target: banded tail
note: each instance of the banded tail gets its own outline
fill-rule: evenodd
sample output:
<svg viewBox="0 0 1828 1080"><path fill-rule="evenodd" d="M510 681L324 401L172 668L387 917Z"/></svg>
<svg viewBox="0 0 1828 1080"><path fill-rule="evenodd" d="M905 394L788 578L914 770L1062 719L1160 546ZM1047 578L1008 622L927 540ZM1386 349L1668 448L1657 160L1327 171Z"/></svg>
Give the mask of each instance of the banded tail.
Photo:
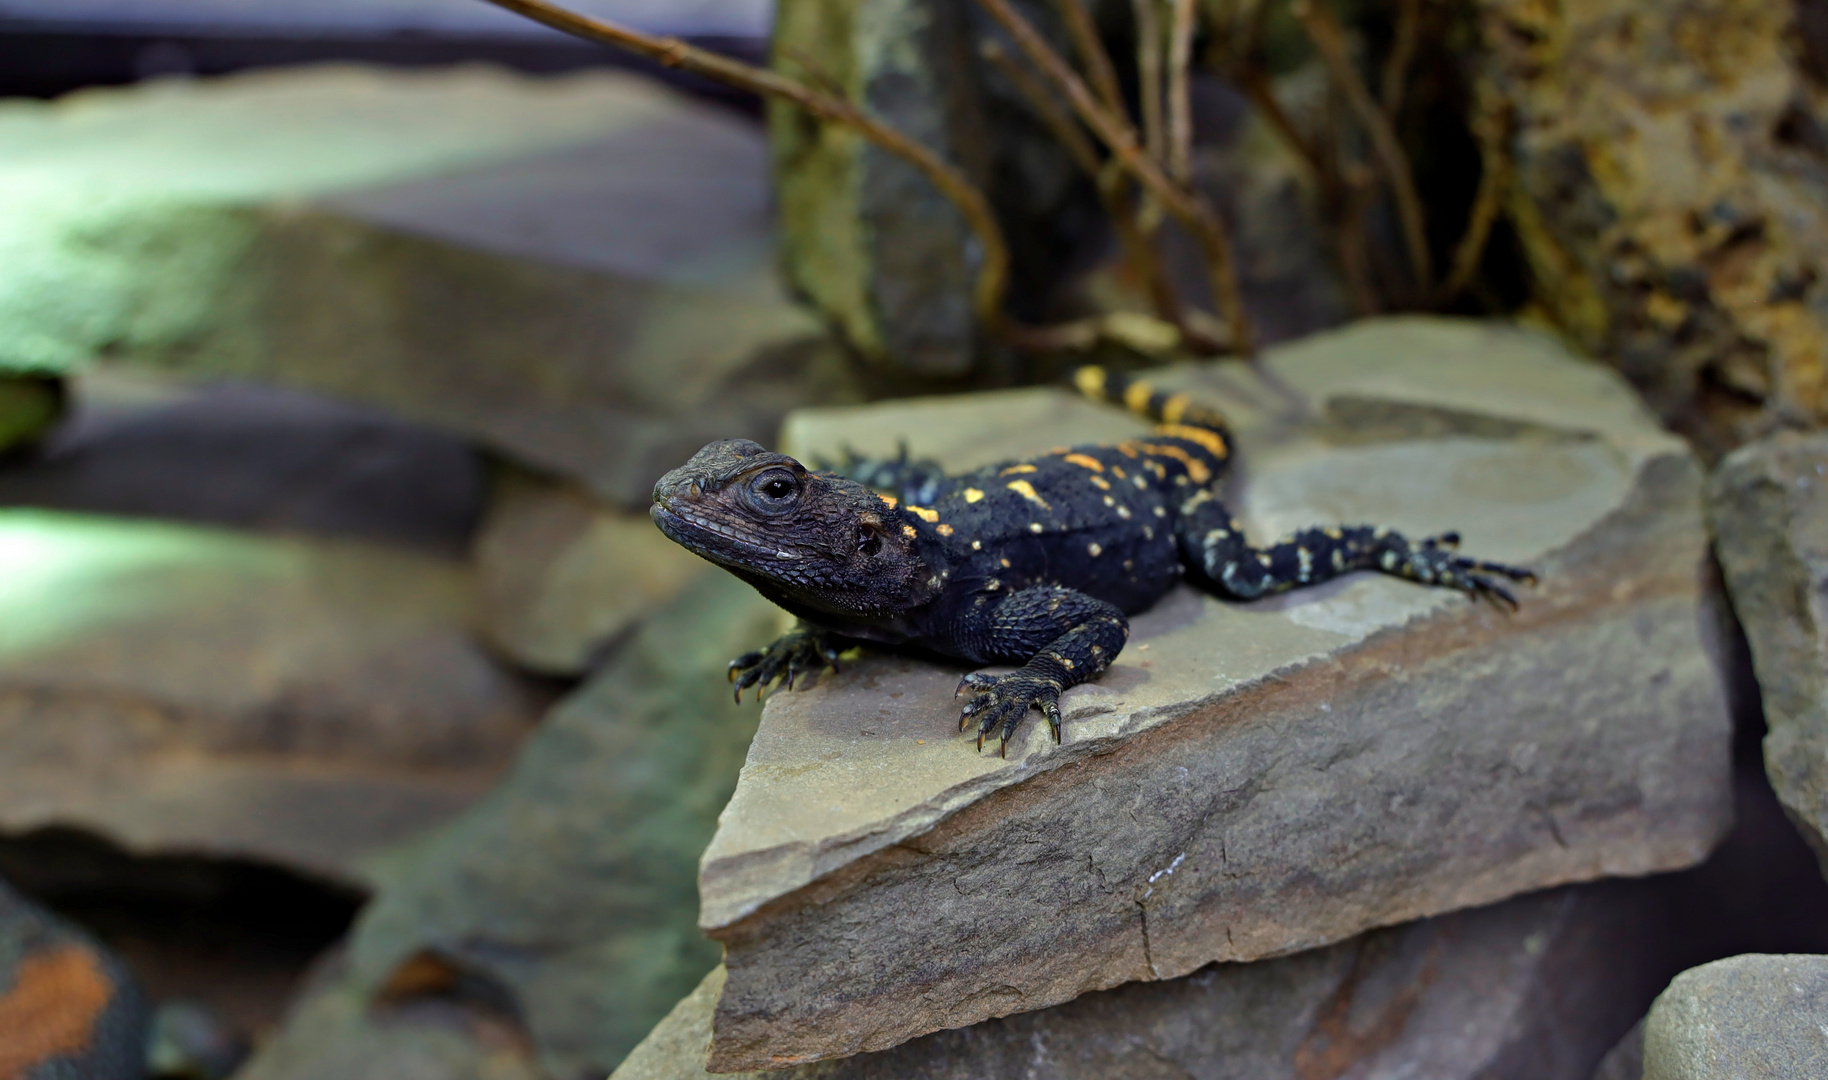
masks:
<svg viewBox="0 0 1828 1080"><path fill-rule="evenodd" d="M1225 417L1217 411L1197 403L1185 392L1168 393L1160 390L1144 379L1134 378L1093 364L1077 368L1073 377L1075 387L1089 400L1118 405L1165 428L1190 427L1217 434L1223 441L1221 445L1228 446L1232 437Z"/></svg>

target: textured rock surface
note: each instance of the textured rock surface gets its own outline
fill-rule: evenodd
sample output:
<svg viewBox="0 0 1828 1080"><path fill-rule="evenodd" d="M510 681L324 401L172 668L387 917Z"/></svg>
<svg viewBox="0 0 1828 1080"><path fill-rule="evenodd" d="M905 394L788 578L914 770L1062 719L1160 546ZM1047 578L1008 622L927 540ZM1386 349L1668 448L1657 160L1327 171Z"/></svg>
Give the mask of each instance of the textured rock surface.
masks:
<svg viewBox="0 0 1828 1080"><path fill-rule="evenodd" d="M607 507L576 487L509 470L498 478L490 508L476 543L483 627L491 643L521 666L550 674L575 675L588 671L623 632L710 569L708 564L668 540L645 513L623 512Z"/></svg>
<svg viewBox="0 0 1828 1080"><path fill-rule="evenodd" d="M349 942L347 963L263 1052L252 1075L261 1079L394 1080L384 1063L362 1064L373 1003L392 1000L400 1008L434 994L409 992L427 968L455 970L452 985L492 987L477 1000L522 1022L544 1076L569 1077L606 1073L717 960L717 950L694 926L693 869L729 793L756 720L756 707L733 705L723 671L729 657L767 640L779 627L779 612L733 578L708 575L650 620L597 676L557 707L525 747L510 776L493 795L437 834L393 857Z"/></svg>
<svg viewBox="0 0 1828 1080"><path fill-rule="evenodd" d="M280 382L367 401L475 436L538 467L580 478L609 498L644 504L653 478L714 436L769 437L791 403L830 399L818 372L840 379L816 320L784 299L773 277L765 144L752 124L631 77L600 73L537 81L476 68L426 74L327 67L82 93L55 103L9 102L0 111L0 189L10 210L0 228L0 262L14 269L0 285L0 370L60 371L106 361Z"/></svg>
<svg viewBox="0 0 1828 1080"><path fill-rule="evenodd" d="M889 1050L789 1069L742 1075L787 1080L888 1080L901 1077L964 1080L1022 1076L1050 1080L1313 1080L1318 1077L1377 1080L1427 1076L1430 1080L1588 1080L1594 1064L1668 977L1657 956L1666 929L1656 883L1632 882L1563 889L1375 932L1342 944L1256 964L1218 964L1177 980L1120 987L1048 1009L926 1036ZM703 1080L711 1013L724 974L718 970L669 1016L614 1075L616 1080Z"/></svg>
<svg viewBox="0 0 1828 1080"><path fill-rule="evenodd" d="M346 881L363 881L366 857L448 819L490 788L543 706L545 697L491 661L467 635L472 612L469 577L461 567L432 557L344 542L266 538L195 527L29 510L0 510L0 804L0 827L11 832L64 824L92 829L135 851L243 856L287 864Z"/></svg>
<svg viewBox="0 0 1828 1080"><path fill-rule="evenodd" d="M1525 0L1481 0L1486 52L1476 75L1515 121L1508 149L1515 162L1507 205L1533 275L1537 299L1584 348L1615 360L1663 412L1698 433L1715 449L1729 449L1789 414L1828 418L1828 286L1818 271L1828 260L1828 170L1818 100L1805 84L1787 39L1793 6L1760 0L1582 0L1558 5Z"/></svg>
<svg viewBox="0 0 1828 1080"><path fill-rule="evenodd" d="M1643 1080L1713 1080L1828 1076L1828 956L1751 954L1718 961L1681 973L1657 999L1645 1023Z"/></svg>
<svg viewBox="0 0 1828 1080"><path fill-rule="evenodd" d="M1233 366L1181 372L1181 383L1233 412L1246 473L1231 499L1255 537L1317 522L1375 520L1421 536L1455 526L1482 556L1538 565L1545 579L1513 617L1441 592L1367 574L1257 604L1224 603L1183 588L1137 619L1131 645L1104 679L1066 695L1066 744L1057 748L1031 723L1012 744L1009 761L975 753L957 730L956 668L874 655L807 691L774 696L701 871L702 925L726 946L729 981L718 1006L716 1068L775 1066L890 1046L920 1033L1047 1006L1126 981L1178 977L1215 960L1250 960L1319 946L1366 930L1562 882L1675 868L1698 862L1729 822L1729 725L1710 642L1713 607L1695 464L1613 377L1532 334L1475 324L1390 319L1268 353L1262 382ZM902 434L955 467L1132 430L1130 418L1046 390L800 415L788 425L791 448L884 447Z"/></svg>
<svg viewBox="0 0 1828 1080"><path fill-rule="evenodd" d="M138 1080L143 1076L148 1014L147 1003L123 964L82 933L29 902L0 881L0 1076L8 1080Z"/></svg>
<svg viewBox="0 0 1828 1080"><path fill-rule="evenodd" d="M1709 500L1718 556L1753 653L1769 731L1765 741L1766 766L1774 788L1828 867L1828 436L1783 433L1729 455L1712 479Z"/></svg>

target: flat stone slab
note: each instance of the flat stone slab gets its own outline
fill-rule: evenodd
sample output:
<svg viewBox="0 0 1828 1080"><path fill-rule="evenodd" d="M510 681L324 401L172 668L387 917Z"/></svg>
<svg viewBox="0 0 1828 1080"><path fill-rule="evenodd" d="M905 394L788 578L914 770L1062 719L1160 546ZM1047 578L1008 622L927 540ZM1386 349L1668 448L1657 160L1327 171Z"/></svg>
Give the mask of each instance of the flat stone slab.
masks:
<svg viewBox="0 0 1828 1080"><path fill-rule="evenodd" d="M1226 603L1183 587L1135 620L1131 643L1105 678L1066 694L1063 746L1031 720L1000 760L957 731L956 668L903 656L869 655L808 690L771 697L739 783L700 868L701 927L725 945L728 980L717 1005L713 1070L776 1067L888 1047L924 1033L1041 1008L1123 982L1176 978L1216 960L1260 960L1558 883L1684 867L1703 858L1730 821L1729 723L1711 638L1714 608L1697 467L1681 443L1660 431L1617 378L1532 333L1479 323L1399 318L1369 323L1268 352L1257 371L1235 364L1184 368L1165 378L1232 413L1243 460L1229 499L1255 538L1314 523L1372 521L1422 535L1458 528L1471 553L1539 568L1544 577L1516 614L1370 573L1256 604ZM1136 431L1134 420L1048 389L798 414L787 429L791 451L890 450L898 437L955 468Z"/></svg>
<svg viewBox="0 0 1828 1080"><path fill-rule="evenodd" d="M371 857L451 819L493 787L548 701L546 693L490 658L469 634L474 612L471 578L462 565L421 554L344 541L266 537L204 527L34 510L0 509L0 830L15 833L62 825L92 831L135 853L253 858L355 885L370 885Z"/></svg>
<svg viewBox="0 0 1828 1080"><path fill-rule="evenodd" d="M1813 955L1770 955L1748 954L1706 964L1678 975L1654 1004L1644 1025L1644 1080L1708 1080L1828 1076L1828 957Z"/></svg>
<svg viewBox="0 0 1828 1080"><path fill-rule="evenodd" d="M712 438L741 435L770 439L790 405L835 399L818 379L841 379L818 320L788 300L775 278L766 142L758 125L635 76L600 72L537 80L479 67L409 72L335 65L83 92L54 102L0 101L0 265L0 372L64 372L99 363L281 383L368 402L472 437L527 464L578 479L608 498L644 507L654 478Z"/></svg>
<svg viewBox="0 0 1828 1080"><path fill-rule="evenodd" d="M646 513L626 512L604 504L579 487L517 470L501 469L474 549L481 595L482 630L491 644L521 667L553 675L579 675L588 672L638 621L713 569L708 564L663 536Z"/></svg>
<svg viewBox="0 0 1828 1080"><path fill-rule="evenodd" d="M1718 554L1732 598L1752 651L1768 728L1764 746L1767 773L1783 804L1814 847L1828 873L1828 435L1788 432L1740 449L1724 460L1712 479L1709 504Z"/></svg>
<svg viewBox="0 0 1828 1080"><path fill-rule="evenodd" d="M1180 979L1119 987L1051 1008L921 1037L891 1049L786 1069L741 1074L754 1080L983 1080L1038 1075L1057 1080L1312 1080L1316 1077L1386 1080L1421 1076L1434 1080L1589 1080L1595 1063L1670 976L1660 961L1669 941L1665 883L1637 881L1568 887L1375 932L1325 948L1254 964L1215 964ZM726 973L717 970L637 1047L611 1080L705 1080L712 1011Z"/></svg>

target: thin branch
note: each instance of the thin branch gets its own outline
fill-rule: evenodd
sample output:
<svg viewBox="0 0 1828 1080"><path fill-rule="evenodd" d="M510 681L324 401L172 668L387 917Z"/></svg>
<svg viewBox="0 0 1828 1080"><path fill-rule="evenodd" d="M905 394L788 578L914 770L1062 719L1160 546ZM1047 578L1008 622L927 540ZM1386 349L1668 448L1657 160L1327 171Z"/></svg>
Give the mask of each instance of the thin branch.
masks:
<svg viewBox="0 0 1828 1080"><path fill-rule="evenodd" d="M1433 273L1426 237L1425 217L1408 162L1387 119L1352 63L1343 31L1322 2L1315 0L1295 0L1291 11L1303 25L1331 75L1369 135L1371 145L1391 186L1419 297L1432 291Z"/></svg>
<svg viewBox="0 0 1828 1080"><path fill-rule="evenodd" d="M1510 176L1511 160L1508 145L1513 116L1508 108L1496 111L1483 107L1474 126L1481 145L1483 169L1466 229L1456 248L1450 273L1436 297L1436 304L1444 304L1456 298L1471 282L1478 269L1493 226L1499 213Z"/></svg>
<svg viewBox="0 0 1828 1080"><path fill-rule="evenodd" d="M1254 353L1254 339L1243 305L1228 232L1220 216L1202 199L1176 185L1153 159L1144 153L1127 118L1101 107L1085 84L1025 18L1018 14L1007 0L977 0L980 5L1009 33L1030 60L1066 94L1078 115L1143 187L1161 200L1164 207L1192 233L1206 257L1218 309L1230 326L1234 348L1247 355Z"/></svg>
<svg viewBox="0 0 1828 1080"><path fill-rule="evenodd" d="M1101 161L1093 141L1032 71L994 41L986 41L980 48L981 54L1001 71L1081 170L1091 177L1122 249L1124 262L1132 268L1160 317L1179 327L1190 346L1205 352L1218 352L1220 344L1186 327L1181 306L1156 249L1139 230L1127 196L1128 180L1116 163Z"/></svg>
<svg viewBox="0 0 1828 1080"><path fill-rule="evenodd" d="M1196 15L1195 0L1174 0L1168 55L1168 168L1171 177L1184 186L1192 182L1191 156L1192 136L1191 82L1190 76Z"/></svg>
<svg viewBox="0 0 1828 1080"><path fill-rule="evenodd" d="M843 99L816 90L780 74L699 49L675 38L652 36L567 11L542 0L486 0L495 5L574 36L635 52L667 66L700 74L755 93L787 101L820 119L846 126L875 145L905 161L922 173L959 211L983 248L974 290L974 306L979 319L988 327L1005 330L1012 325L1001 310L1009 269L1009 250L988 200L967 177L924 146Z"/></svg>
<svg viewBox="0 0 1828 1080"><path fill-rule="evenodd" d="M1418 46L1421 0L1398 0L1399 7L1391 50L1382 72L1381 101L1385 114L1394 122L1401 110L1408 72Z"/></svg>
<svg viewBox="0 0 1828 1080"><path fill-rule="evenodd" d="M1125 104L1113 62L1089 16L1078 0L1055 0L1055 6L1066 28L1093 87L1106 107L1120 114L1125 110Z"/></svg>
<svg viewBox="0 0 1828 1080"><path fill-rule="evenodd" d="M1165 126L1163 96L1162 36L1155 6L1157 0L1132 0L1135 24L1140 110L1146 152L1158 162L1165 162Z"/></svg>

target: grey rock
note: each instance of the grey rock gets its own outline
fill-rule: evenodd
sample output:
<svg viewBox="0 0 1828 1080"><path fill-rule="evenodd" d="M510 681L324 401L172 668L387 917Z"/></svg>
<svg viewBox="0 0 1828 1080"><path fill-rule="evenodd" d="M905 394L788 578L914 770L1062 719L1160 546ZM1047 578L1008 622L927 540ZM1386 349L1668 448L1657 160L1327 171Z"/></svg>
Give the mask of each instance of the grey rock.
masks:
<svg viewBox="0 0 1828 1080"><path fill-rule="evenodd" d="M1216 964L1176 980L1126 985L1046 1009L925 1036L888 1050L788 1069L740 1074L774 1080L880 1080L917 1076L934 1080L975 1080L1019 1076L1045 1080L1311 1080L1316 1077L1382 1080L1421 1076L1436 1080L1587 1080L1598 1059L1666 977L1655 956L1666 932L1657 883L1632 882L1562 889L1388 929L1318 950L1251 964ZM711 1014L725 974L719 969L669 1015L614 1074L614 1080L701 1080L711 1035Z"/></svg>
<svg viewBox="0 0 1828 1080"><path fill-rule="evenodd" d="M736 791L700 867L701 925L725 946L729 978L717 1007L715 1069L770 1067L885 1048L924 1033L1045 1007L1127 981L1177 978L1216 960L1259 960L1559 883L1680 868L1701 861L1730 824L1730 725L1716 662L1716 595L1700 513L1700 474L1685 448L1650 421L1622 382L1535 334L1477 323L1402 318L1373 322L1267 352L1259 374L1232 365L1188 368L1165 379L1232 411L1244 472L1230 498L1253 537L1319 522L1376 520L1421 536L1457 527L1471 552L1540 568L1544 581L1512 616L1457 596L1369 574L1255 604L1227 603L1183 588L1135 620L1131 644L1106 676L1065 696L1065 745L1032 722L1011 743L1009 760L973 752L952 695L961 668L874 654L808 690L771 697ZM790 449L888 449L900 434L955 467L1136 430L1130 417L1041 390L798 414L787 426Z"/></svg>
<svg viewBox="0 0 1828 1080"><path fill-rule="evenodd" d="M1769 730L1764 747L1767 772L1784 805L1817 850L1828 873L1828 436L1784 433L1741 449L1722 462L1711 483L1709 502L1718 555L1738 615L1750 644Z"/></svg>
<svg viewBox="0 0 1828 1080"><path fill-rule="evenodd" d="M473 448L447 433L415 427L379 412L289 391L251 386L214 387L193 391L169 387L124 387L91 373L73 378L73 415L38 454L0 462L0 503L95 513L147 516L270 531L346 537L404 544L454 556L465 553L484 502L484 470Z"/></svg>
<svg viewBox="0 0 1828 1080"><path fill-rule="evenodd" d="M671 542L655 528L647 514L626 512L606 506L578 487L516 470L502 471L475 548L481 595L482 627L491 644L522 667L555 675L580 675L594 667L614 643L641 619L709 570L709 565Z"/></svg>
<svg viewBox="0 0 1828 1080"><path fill-rule="evenodd" d="M370 1004L403 996L397 989L414 970L450 968L498 990L523 1025L544 1075L566 1077L606 1073L717 960L717 949L695 929L694 868L733 785L758 709L733 704L723 670L729 658L770 638L780 627L780 612L726 575L708 575L651 618L594 678L553 710L496 793L420 844L396 852L383 868L376 896L351 934L346 965L257 1058L252 1076L265 1080L312 1077L391 1080L381 1064L358 1064Z"/></svg>
<svg viewBox="0 0 1828 1080"><path fill-rule="evenodd" d="M0 881L0 1076L13 1080L138 1080L143 1076L149 1010L143 994L122 962L79 930L27 900Z"/></svg>
<svg viewBox="0 0 1828 1080"><path fill-rule="evenodd" d="M993 201L1013 253L1016 297L1045 293L1098 231L1087 227L1096 212L1090 186L1004 78L979 57L979 43L990 38L987 19L975 7L920 0L786 0L777 6L774 52L788 71L819 84L835 84L894 127L934 150L973 180ZM855 349L875 362L922 376L961 376L981 365L992 346L972 310L971 292L982 248L952 204L913 167L848 132L813 123L795 109L771 107L771 130L781 207L784 262L792 284L823 310ZM1043 6L1026 5L1028 16L1048 28L1052 16Z"/></svg>
<svg viewBox="0 0 1828 1080"><path fill-rule="evenodd" d="M1679 974L1655 1001L1644 1027L1644 1080L1770 1080L1828 1075L1828 957L1809 955L1770 955L1748 954L1704 965Z"/></svg>
<svg viewBox="0 0 1828 1080"><path fill-rule="evenodd" d="M11 508L0 515L0 642L0 828L11 833L63 825L89 829L134 852L251 858L286 865L346 883L366 884L368 857L449 819L491 787L547 702L545 693L496 663L471 639L472 585L466 568L432 556L341 541L265 537L194 526Z"/></svg>
<svg viewBox="0 0 1828 1080"><path fill-rule="evenodd" d="M11 211L0 225L0 252L13 271L0 286L0 372L66 372L101 362L177 372L192 378L235 378L285 384L367 402L481 441L532 466L578 479L609 499L644 504L654 478L712 437L770 437L792 403L846 399L846 370L815 318L786 300L775 280L763 134L742 119L630 76L595 72L541 81L478 68L409 73L331 66L86 92L52 103L10 102L0 109L0 177Z"/></svg>
<svg viewBox="0 0 1828 1080"><path fill-rule="evenodd" d="M1641 1019L1601 1060L1593 1074L1592 1080L1642 1080L1644 1065L1644 1023Z"/></svg>

